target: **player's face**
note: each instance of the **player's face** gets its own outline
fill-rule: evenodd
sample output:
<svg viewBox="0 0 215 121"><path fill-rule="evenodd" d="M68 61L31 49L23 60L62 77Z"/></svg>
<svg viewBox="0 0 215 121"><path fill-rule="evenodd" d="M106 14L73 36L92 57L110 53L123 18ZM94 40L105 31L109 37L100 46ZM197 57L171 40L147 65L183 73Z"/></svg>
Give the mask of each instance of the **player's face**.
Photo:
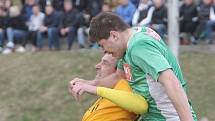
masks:
<svg viewBox="0 0 215 121"><path fill-rule="evenodd" d="M108 39L101 39L98 43L102 48L104 52L105 53L112 54L112 56L118 59L122 58L125 51L125 49L123 45L123 39L122 41L121 37L122 39L121 34L120 32L112 31L111 30L110 35Z"/></svg>
<svg viewBox="0 0 215 121"><path fill-rule="evenodd" d="M113 56L112 58L112 55L109 54L105 54L101 60L101 62L100 62L95 66L96 70L97 73L96 78L103 78L109 75L114 72L115 72L116 60Z"/></svg>

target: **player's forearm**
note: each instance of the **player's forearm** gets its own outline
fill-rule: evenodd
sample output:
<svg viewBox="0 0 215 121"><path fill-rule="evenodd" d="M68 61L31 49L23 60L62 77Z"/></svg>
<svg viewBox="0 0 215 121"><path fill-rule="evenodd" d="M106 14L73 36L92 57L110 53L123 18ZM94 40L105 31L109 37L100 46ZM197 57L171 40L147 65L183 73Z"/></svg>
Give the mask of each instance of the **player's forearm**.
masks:
<svg viewBox="0 0 215 121"><path fill-rule="evenodd" d="M176 109L176 110L178 113L181 120L182 121L193 121L192 114L190 110L190 108L187 97L183 89L181 88L183 87L178 87L174 86L176 87L172 86L174 87L166 88L166 90L168 95L173 104Z"/></svg>
<svg viewBox="0 0 215 121"><path fill-rule="evenodd" d="M193 121L192 115L188 101L188 99L185 93L185 92L180 84L179 80L177 78L173 73L173 72L169 70L167 73L161 74L159 78L159 80L164 87L167 93L177 112L179 116L181 121Z"/></svg>
<svg viewBox="0 0 215 121"><path fill-rule="evenodd" d="M87 81L86 83L93 86L96 86L97 82L96 84L96 80L90 80L92 81Z"/></svg>
<svg viewBox="0 0 215 121"><path fill-rule="evenodd" d="M107 99L108 99L119 106L129 111L133 112L137 114L142 114L146 112L147 112L148 108L148 104L146 100L141 96L131 92L129 92L118 90L112 89L101 87L97 87L97 95L98 95Z"/></svg>

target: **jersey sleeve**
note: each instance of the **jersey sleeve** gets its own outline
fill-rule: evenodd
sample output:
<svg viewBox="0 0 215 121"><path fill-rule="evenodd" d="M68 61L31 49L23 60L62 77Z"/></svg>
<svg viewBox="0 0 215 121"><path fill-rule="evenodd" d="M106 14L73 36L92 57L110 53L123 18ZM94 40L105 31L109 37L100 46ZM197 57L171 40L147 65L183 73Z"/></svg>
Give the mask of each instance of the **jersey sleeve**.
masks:
<svg viewBox="0 0 215 121"><path fill-rule="evenodd" d="M141 96L131 92L128 92L120 90L112 89L101 87L97 87L97 95L98 95L111 101L121 107L131 112L133 112L137 114L142 114L146 112L147 112L148 108L148 104L146 100Z"/></svg>
<svg viewBox="0 0 215 121"><path fill-rule="evenodd" d="M131 55L131 56L133 63L143 70L145 72L151 76L154 80L158 81L159 76L160 72L164 71L170 68L172 68L167 60L156 47L150 44L146 43L142 43L132 48Z"/></svg>

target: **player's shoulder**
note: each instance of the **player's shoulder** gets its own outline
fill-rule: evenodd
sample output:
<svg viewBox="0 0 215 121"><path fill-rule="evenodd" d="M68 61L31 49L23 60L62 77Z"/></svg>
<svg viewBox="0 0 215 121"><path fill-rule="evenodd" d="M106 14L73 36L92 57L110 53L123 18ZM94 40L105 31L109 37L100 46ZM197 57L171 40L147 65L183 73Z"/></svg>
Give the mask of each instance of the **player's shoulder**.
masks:
<svg viewBox="0 0 215 121"><path fill-rule="evenodd" d="M127 91L131 91L132 90L130 86L129 85L128 81L124 79L120 79L122 80L119 80L117 84L115 85L114 89Z"/></svg>

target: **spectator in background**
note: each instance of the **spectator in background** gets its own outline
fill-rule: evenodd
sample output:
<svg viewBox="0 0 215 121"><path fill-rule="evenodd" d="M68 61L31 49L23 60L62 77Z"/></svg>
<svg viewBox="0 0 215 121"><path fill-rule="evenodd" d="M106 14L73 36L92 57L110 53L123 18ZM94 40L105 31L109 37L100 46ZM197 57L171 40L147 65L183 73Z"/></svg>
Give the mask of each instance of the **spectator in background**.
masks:
<svg viewBox="0 0 215 121"><path fill-rule="evenodd" d="M24 48L26 41L27 31L28 29L25 23L25 20L23 16L21 15L20 10L17 6L14 6L10 8L9 13L9 17L6 31L8 39L8 44L7 42L6 49L1 53L6 54L10 54L14 48L15 47L14 42L15 44L15 40L17 40L16 43L20 44L16 50L16 52L25 52L25 48Z"/></svg>
<svg viewBox="0 0 215 121"><path fill-rule="evenodd" d="M213 4L210 9L209 20L210 21L207 21L206 29L206 33L207 37L206 41L208 44L212 44L213 42L213 36L212 35L215 24L215 0L213 0Z"/></svg>
<svg viewBox="0 0 215 121"><path fill-rule="evenodd" d="M46 5L47 1L48 0L38 0L38 4L40 5L41 12L45 13L45 8L47 4Z"/></svg>
<svg viewBox="0 0 215 121"><path fill-rule="evenodd" d="M101 7L103 3L103 0L72 0L74 4L75 8L76 8L83 14L84 14L85 17L88 22L87 23L89 27L89 23L92 18L93 17L99 13L101 12Z"/></svg>
<svg viewBox="0 0 215 121"><path fill-rule="evenodd" d="M96 16L97 14L101 12L102 0L90 0L88 4L88 10L90 10L90 13L92 17Z"/></svg>
<svg viewBox="0 0 215 121"><path fill-rule="evenodd" d="M152 7L152 3L151 0L140 0L138 7L136 10L132 20L132 25L135 26L139 26L137 25L144 26L148 26L148 25L150 22L152 17L152 13L154 9L154 7Z"/></svg>
<svg viewBox="0 0 215 121"><path fill-rule="evenodd" d="M12 1L10 0L1 0L0 2L0 6L2 9L3 10L8 14L9 12L10 7L13 5Z"/></svg>
<svg viewBox="0 0 215 121"><path fill-rule="evenodd" d="M0 52L4 51L3 50L5 36L6 26L8 22L8 18L9 10L12 5L12 1L10 0L0 0Z"/></svg>
<svg viewBox="0 0 215 121"><path fill-rule="evenodd" d="M112 11L110 5L107 3L103 3L102 8L102 12L111 12Z"/></svg>
<svg viewBox="0 0 215 121"><path fill-rule="evenodd" d="M121 4L121 0L104 0L104 3L110 4L109 5L112 10L114 10Z"/></svg>
<svg viewBox="0 0 215 121"><path fill-rule="evenodd" d="M33 8L33 5L37 2L34 0L25 0L25 4L23 5L21 14L24 16L25 20L25 21L29 21L31 16L33 13L32 6Z"/></svg>
<svg viewBox="0 0 215 121"><path fill-rule="evenodd" d="M77 31L77 38L79 42L79 43L83 43L80 45L86 45L89 25L90 21L92 18L94 16L100 12L101 10L101 5L102 1L92 0L94 1L88 0L73 0L76 7L81 13L80 25ZM94 47L94 45L93 43L91 46L90 44L90 47ZM80 46L80 48L86 47L84 46ZM92 7L95 6L95 8ZM95 47L99 47L97 46L96 46Z"/></svg>
<svg viewBox="0 0 215 121"><path fill-rule="evenodd" d="M130 0L133 5L137 8L141 0Z"/></svg>
<svg viewBox="0 0 215 121"><path fill-rule="evenodd" d="M116 9L116 14L121 17L124 21L125 22L130 25L132 24L132 19L136 8L135 7L129 0L121 0L121 5L119 5Z"/></svg>
<svg viewBox="0 0 215 121"><path fill-rule="evenodd" d="M80 17L80 13L77 9L76 10L73 6L72 2L68 0L66 0L64 3L64 9L65 11L62 18L60 28L61 35L66 35L67 33L68 49L70 50L72 48L72 44L74 41L76 36L76 32L79 26ZM84 43L79 41L79 43L80 47L84 47Z"/></svg>
<svg viewBox="0 0 215 121"><path fill-rule="evenodd" d="M167 9L164 3L164 0L153 0L154 4L154 10L152 14L152 19L150 24L151 28L155 30L162 38L164 38L164 34L168 33L167 32Z"/></svg>
<svg viewBox="0 0 215 121"><path fill-rule="evenodd" d="M102 6L102 8L101 12L111 12L112 11L111 8L110 3L104 2ZM91 48L99 48L99 45L96 43L91 43L90 47L91 45Z"/></svg>
<svg viewBox="0 0 215 121"><path fill-rule="evenodd" d="M10 0L5 0L5 8L8 9L13 5L13 2Z"/></svg>
<svg viewBox="0 0 215 121"><path fill-rule="evenodd" d="M6 13L1 7L0 9L0 53L3 49L4 39L4 34L6 26L5 27L6 23Z"/></svg>
<svg viewBox="0 0 215 121"><path fill-rule="evenodd" d="M87 5L89 2L89 0L72 0L73 6L74 7L80 11L81 13L86 7L87 9Z"/></svg>
<svg viewBox="0 0 215 121"><path fill-rule="evenodd" d="M197 9L198 11L198 24L196 29L194 33L194 38L191 40L193 44L197 44L197 41L204 36L204 35L206 31L206 26L207 22L209 19L210 10L211 6L212 0L203 0L203 3L199 5Z"/></svg>
<svg viewBox="0 0 215 121"><path fill-rule="evenodd" d="M52 2L51 3L56 11L63 12L64 10L64 1L66 0L52 0ZM72 0L70 0L70 1L71 1Z"/></svg>
<svg viewBox="0 0 215 121"><path fill-rule="evenodd" d="M58 50L60 49L59 40L59 22L60 24L59 19L60 17L58 13L54 10L53 6L49 5L47 5L45 9L46 15L44 20L44 24L39 30L37 33L37 46L39 50L43 49L43 37L44 33L46 33L47 31L48 37L48 46L50 50L54 48L54 49Z"/></svg>
<svg viewBox="0 0 215 121"><path fill-rule="evenodd" d="M4 6L4 1L0 1L0 8L2 9Z"/></svg>
<svg viewBox="0 0 215 121"><path fill-rule="evenodd" d="M63 12L64 8L63 10L63 6L64 0L36 0L39 5L40 5L41 11L41 12L45 13L45 7L48 5L52 5L55 10L55 11L59 12Z"/></svg>
<svg viewBox="0 0 215 121"><path fill-rule="evenodd" d="M81 12L85 12L89 13L91 17L89 18L91 18L96 15L101 11L101 7L103 2L103 0L72 0L73 3L75 8L76 8Z"/></svg>
<svg viewBox="0 0 215 121"><path fill-rule="evenodd" d="M193 38L192 36L194 32L197 25L197 18L198 20L197 16L198 14L197 10L197 7L193 1L194 0L184 0L182 6L180 8L180 32L182 32L183 34L183 32L191 35L191 38Z"/></svg>
<svg viewBox="0 0 215 121"><path fill-rule="evenodd" d="M79 48L85 48L86 40L87 40L88 30L90 18L90 15L88 13L84 12L83 12L81 13L80 14L80 25L77 31L77 37L79 45Z"/></svg>
<svg viewBox="0 0 215 121"><path fill-rule="evenodd" d="M35 4L33 7L33 14L30 18L29 24L28 27L29 32L28 36L29 35L28 37L31 42L32 46L33 44L32 51L35 51L37 44L37 33L41 27L42 27L45 16L45 14L40 11L40 8L38 4Z"/></svg>

